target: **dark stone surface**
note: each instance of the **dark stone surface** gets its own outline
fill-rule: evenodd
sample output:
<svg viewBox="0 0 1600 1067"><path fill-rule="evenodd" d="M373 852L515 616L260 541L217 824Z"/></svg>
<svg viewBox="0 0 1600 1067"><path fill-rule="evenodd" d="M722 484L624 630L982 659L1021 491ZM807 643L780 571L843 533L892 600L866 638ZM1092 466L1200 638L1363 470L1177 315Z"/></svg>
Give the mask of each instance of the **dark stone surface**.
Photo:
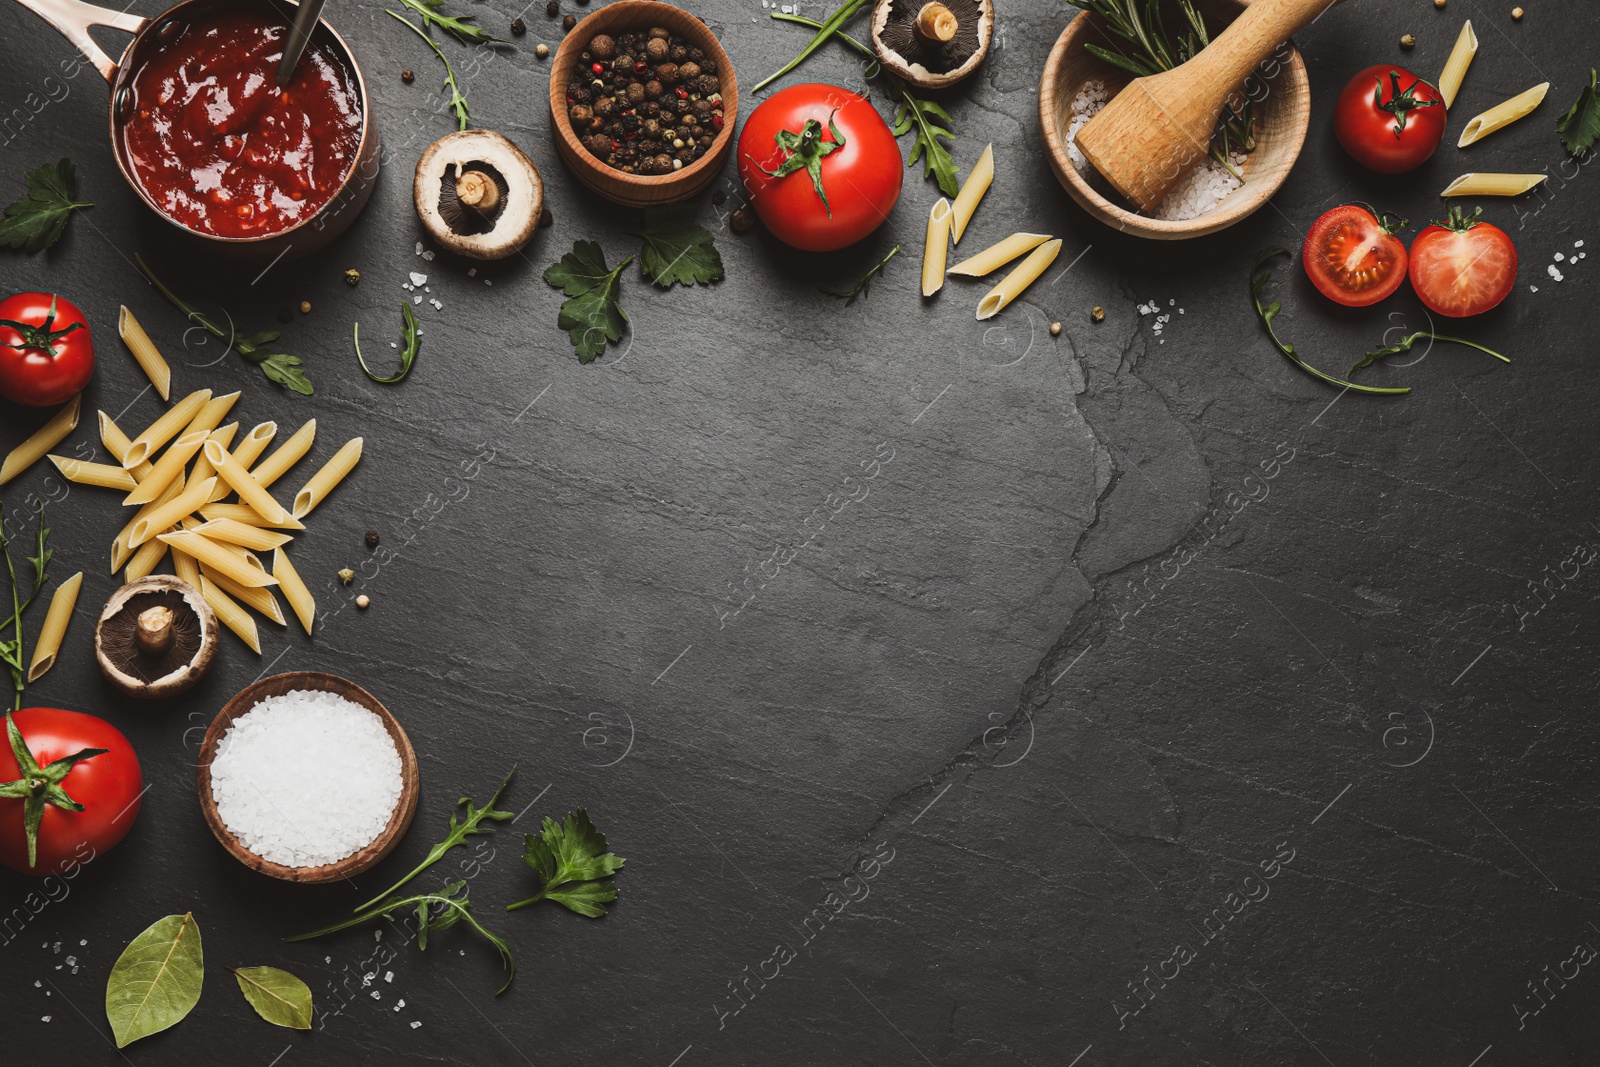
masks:
<svg viewBox="0 0 1600 1067"><path fill-rule="evenodd" d="M61 665L28 698L107 715L138 747L150 788L130 837L7 938L0 962L4 1062L110 1063L103 984L121 945L158 916L193 909L204 931L209 973L202 1003L183 1025L126 1050L133 1063L769 1064L1582 1064L1597 1055L1600 979L1565 962L1597 943L1593 697L1597 578L1587 565L1535 613L1529 583L1595 543L1590 264L1545 277L1554 252L1600 246L1593 169L1567 167L1550 126L1597 57L1594 5L1550 0L1513 24L1507 5L1349 2L1300 35L1315 92L1308 148L1272 206L1224 235L1176 246L1120 238L1074 209L1048 173L1035 130L1037 72L1067 14L1059 3L1005 1L995 55L951 101L962 165L993 139L1001 171L969 242L1028 228L1064 236L1062 269L987 327L970 316L981 288L958 283L921 307L915 259L934 186L909 172L900 209L863 246L825 258L798 255L714 218L729 280L670 295L625 278L632 335L596 366L579 366L554 321L560 298L538 274L576 238L598 238L613 260L635 248L622 213L578 191L550 148L537 41L557 36L539 4L519 47L477 65L453 42L476 120L518 139L545 171L555 223L520 258L489 269L416 257L408 171L423 146L452 127L434 112L437 62L373 2L329 8L362 60L392 157L356 228L323 254L252 277L173 243L118 178L104 140L105 93L91 69L47 86L72 48L17 5L0 8L1 113L67 90L5 136L5 176L71 154L94 207L49 254L0 257L4 287L59 288L93 316L102 360L76 441L91 441L96 407L142 425L159 411L113 332L124 301L175 359L177 390L243 388L242 420L319 421L318 460L362 434L367 458L295 547L329 614L313 639L267 626L260 661L231 638L199 691L172 707L134 707L111 693L91 664L91 617L116 584L104 564L119 512L112 495L83 487L51 509L58 578L83 568L86 590ZM1341 199L1372 199L1419 220L1438 210L1432 192L1468 169L1558 173L1540 197L1486 207L1520 244L1520 284L1504 307L1457 330L1514 356L1509 367L1457 346L1369 376L1416 386L1407 400L1339 396L1276 356L1255 325L1244 288L1251 258ZM263 671L331 670L370 688L404 721L422 762L423 808L398 853L354 887L280 885L244 870L210 838L194 801L194 760L201 729L227 698ZM1548 77L1552 97L1535 116L1465 153L1448 146L1412 178L1375 180L1344 159L1329 130L1335 91L1355 68L1390 59L1436 75L1465 14L1483 42L1459 106L1466 115ZM517 822L489 841L470 885L481 918L512 941L522 969L505 997L493 953L461 929L399 949L369 990L354 989L376 946L369 929L293 946L278 937L332 919L420 858L462 792L483 798L514 760ZM505 915L499 905L531 893L519 831L584 805L628 861L612 916L592 923L552 907ZM135 251L203 305L255 331L307 298L283 335L318 387L314 399L279 394L234 357L200 344L130 264ZM1284 335L1336 373L1387 331L1427 325L1410 291L1372 311L1341 313L1280 267ZM348 347L354 319L384 352L410 270L429 274L423 355L401 387L369 384ZM254 1019L223 966L289 967L316 990L320 1030L296 1035ZM705 0L748 85L804 43L753 0ZM845 310L813 286L845 287L897 241L907 248L865 301ZM38 469L0 493L13 516L57 484ZM850 55L828 47L803 69L813 79L856 77ZM0 449L22 438L33 416L3 408ZM0 897L9 913L32 886L6 873ZM466 5L500 32L517 10ZM1138 303L1175 313L1158 339ZM331 584L340 566L365 568L348 591ZM774 549L807 545L773 578Z"/></svg>

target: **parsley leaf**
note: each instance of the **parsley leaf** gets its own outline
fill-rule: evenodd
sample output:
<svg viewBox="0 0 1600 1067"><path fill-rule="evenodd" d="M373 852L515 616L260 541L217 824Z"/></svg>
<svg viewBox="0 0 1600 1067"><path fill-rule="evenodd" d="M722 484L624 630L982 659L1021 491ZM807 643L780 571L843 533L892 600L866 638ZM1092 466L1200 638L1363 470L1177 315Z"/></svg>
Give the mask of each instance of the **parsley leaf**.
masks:
<svg viewBox="0 0 1600 1067"><path fill-rule="evenodd" d="M1591 68L1591 82L1582 89L1571 109L1557 121L1557 130L1566 149L1572 156L1580 155L1590 149L1600 137L1600 86L1596 69Z"/></svg>
<svg viewBox="0 0 1600 1067"><path fill-rule="evenodd" d="M907 167L913 166L921 159L924 165L924 175L934 177L941 191L948 196L954 197L961 191L957 170L949 150L938 138L954 140L953 122L947 111L937 103L915 97L906 89L901 90L902 101L896 113L892 131L897 138L915 129L916 135L907 158Z"/></svg>
<svg viewBox="0 0 1600 1067"><path fill-rule="evenodd" d="M75 201L75 166L66 158L54 165L47 164L27 174L25 180L29 194L7 206L0 222L0 244L34 253L49 247L62 235L73 210L93 206L92 202Z"/></svg>
<svg viewBox="0 0 1600 1067"><path fill-rule="evenodd" d="M437 25L466 45L483 42L510 43L489 34L480 27L472 24L473 15L457 17L440 14L439 10L443 5L443 0L400 0L405 6L417 12L422 18L425 25Z"/></svg>
<svg viewBox="0 0 1600 1067"><path fill-rule="evenodd" d="M359 364L368 377L375 382L382 384L394 384L404 379L409 373L420 348L420 340L418 326L411 304L402 300L403 326L403 345L399 353L401 361L400 370L392 376L384 377L374 374L365 362L359 346L359 322L353 323L353 340Z"/></svg>
<svg viewBox="0 0 1600 1067"><path fill-rule="evenodd" d="M564 255L543 274L547 283L560 288L570 298L561 305L557 326L567 331L581 363L590 363L603 353L608 343L620 340L623 325L629 319L618 303L621 271L635 258L630 255L612 269L606 267L603 251L597 243L581 240L574 243L573 251Z"/></svg>
<svg viewBox="0 0 1600 1067"><path fill-rule="evenodd" d="M644 209L644 221L642 230L626 232L644 239L639 258L642 274L664 288L678 284L689 286L722 280L725 276L722 260L709 231L695 222L696 208L691 204L679 204Z"/></svg>
<svg viewBox="0 0 1600 1067"><path fill-rule="evenodd" d="M869 294L871 281L877 276L881 276L890 260L901 251L901 246L896 245L887 255L867 271L852 289L847 292L839 292L823 289L818 289L825 294L846 300L846 308L854 304L858 298L866 298Z"/></svg>
<svg viewBox="0 0 1600 1067"><path fill-rule="evenodd" d="M508 906L506 910L515 910L548 899L586 917L599 918L607 913L604 905L617 899L617 890L611 877L626 861L609 852L605 837L594 826L583 808L567 815L561 825L546 816L539 836L525 835L525 862L540 875L543 885L535 896Z"/></svg>

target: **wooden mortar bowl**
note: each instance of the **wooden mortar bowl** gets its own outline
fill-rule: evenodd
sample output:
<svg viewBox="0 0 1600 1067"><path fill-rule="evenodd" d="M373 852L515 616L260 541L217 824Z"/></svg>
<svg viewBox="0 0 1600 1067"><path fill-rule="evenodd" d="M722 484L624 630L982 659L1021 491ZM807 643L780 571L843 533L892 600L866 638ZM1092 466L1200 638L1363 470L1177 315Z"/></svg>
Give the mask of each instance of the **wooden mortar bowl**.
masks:
<svg viewBox="0 0 1600 1067"><path fill-rule="evenodd" d="M1071 103L1086 82L1099 79L1113 96L1130 82L1133 76L1091 55L1083 46L1090 41L1112 50L1125 45L1092 13L1082 11L1063 31L1047 59L1039 90L1039 117L1050 166L1067 193L1092 216L1121 231L1156 240L1182 240L1221 231L1259 210L1278 191L1301 152L1308 128L1310 109L1309 80L1301 54L1291 46L1267 62L1269 71L1276 62L1277 72L1265 81L1266 93L1255 92L1256 144L1242 170L1246 183L1207 213L1189 220L1167 221L1140 214L1107 197L1081 174L1068 157L1066 132L1071 120ZM1215 34L1235 16L1248 0L1200 0L1197 4Z"/></svg>
<svg viewBox="0 0 1600 1067"><path fill-rule="evenodd" d="M249 868L278 879L300 883L323 883L351 877L366 871L389 854L408 830L416 811L419 792L418 766L413 748L401 725L377 699L355 683L333 675L319 672L290 672L258 680L233 697L212 721L204 737L198 768L198 792L202 812L208 826L227 851ZM269 861L248 850L223 823L213 799L210 770L222 738L231 723L268 697L283 695L293 690L313 690L333 693L378 714L401 757L402 791L395 810L380 836L361 850L333 864L311 867L290 867Z"/></svg>
<svg viewBox="0 0 1600 1067"><path fill-rule="evenodd" d="M714 181L733 148L738 109L738 87L733 65L717 39L700 19L678 8L656 0L619 0L582 17L557 48L549 72L549 100L553 132L559 154L580 182L603 197L623 205L641 207L680 202L699 194ZM567 115L566 90L586 43L596 35L645 30L657 25L694 43L716 63L725 124L708 152L695 162L668 175L628 175L601 162L584 148Z"/></svg>

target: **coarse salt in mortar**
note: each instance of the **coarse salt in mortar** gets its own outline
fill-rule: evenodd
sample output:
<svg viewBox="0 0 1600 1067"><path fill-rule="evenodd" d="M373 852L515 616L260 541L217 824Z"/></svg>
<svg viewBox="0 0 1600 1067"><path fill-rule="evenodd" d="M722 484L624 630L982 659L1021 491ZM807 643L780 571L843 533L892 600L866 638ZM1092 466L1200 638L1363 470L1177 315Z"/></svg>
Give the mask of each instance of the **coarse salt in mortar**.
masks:
<svg viewBox="0 0 1600 1067"><path fill-rule="evenodd" d="M268 697L234 720L223 736L210 770L212 795L222 821L244 847L264 859L290 867L311 867L334 863L361 850L382 835L399 801L402 787L401 758L379 715L335 693L296 689L281 696Z"/></svg>

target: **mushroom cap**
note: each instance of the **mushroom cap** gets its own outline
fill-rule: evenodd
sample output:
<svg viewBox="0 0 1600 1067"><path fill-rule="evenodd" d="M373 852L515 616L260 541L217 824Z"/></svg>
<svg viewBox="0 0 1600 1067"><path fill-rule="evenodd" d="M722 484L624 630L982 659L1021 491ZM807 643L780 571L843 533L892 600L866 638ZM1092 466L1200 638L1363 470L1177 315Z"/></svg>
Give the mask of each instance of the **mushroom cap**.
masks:
<svg viewBox="0 0 1600 1067"><path fill-rule="evenodd" d="M194 588L171 575L152 575L127 584L113 594L100 614L95 641L97 663L109 681L128 694L143 700L178 696L198 682L212 663L219 641L218 622L212 608ZM144 612L159 605L173 611L173 642L160 656L145 655L137 644L138 617Z"/></svg>
<svg viewBox="0 0 1600 1067"><path fill-rule="evenodd" d="M915 29L919 14L928 0L876 0L871 27L872 42L880 62L893 73L920 88L934 90L955 84L973 72L986 57L992 39L995 16L993 0L938 0L957 17L959 25L954 39L943 45L931 46L918 36Z"/></svg>
<svg viewBox="0 0 1600 1067"><path fill-rule="evenodd" d="M535 232L543 205L544 187L537 167L510 139L489 130L467 130L442 137L427 148L418 161L414 178L414 201L420 221L438 242L453 253L480 260L498 260L521 250ZM486 218L459 206L454 190L457 179L468 170L482 171L494 178L501 194L497 208Z"/></svg>

